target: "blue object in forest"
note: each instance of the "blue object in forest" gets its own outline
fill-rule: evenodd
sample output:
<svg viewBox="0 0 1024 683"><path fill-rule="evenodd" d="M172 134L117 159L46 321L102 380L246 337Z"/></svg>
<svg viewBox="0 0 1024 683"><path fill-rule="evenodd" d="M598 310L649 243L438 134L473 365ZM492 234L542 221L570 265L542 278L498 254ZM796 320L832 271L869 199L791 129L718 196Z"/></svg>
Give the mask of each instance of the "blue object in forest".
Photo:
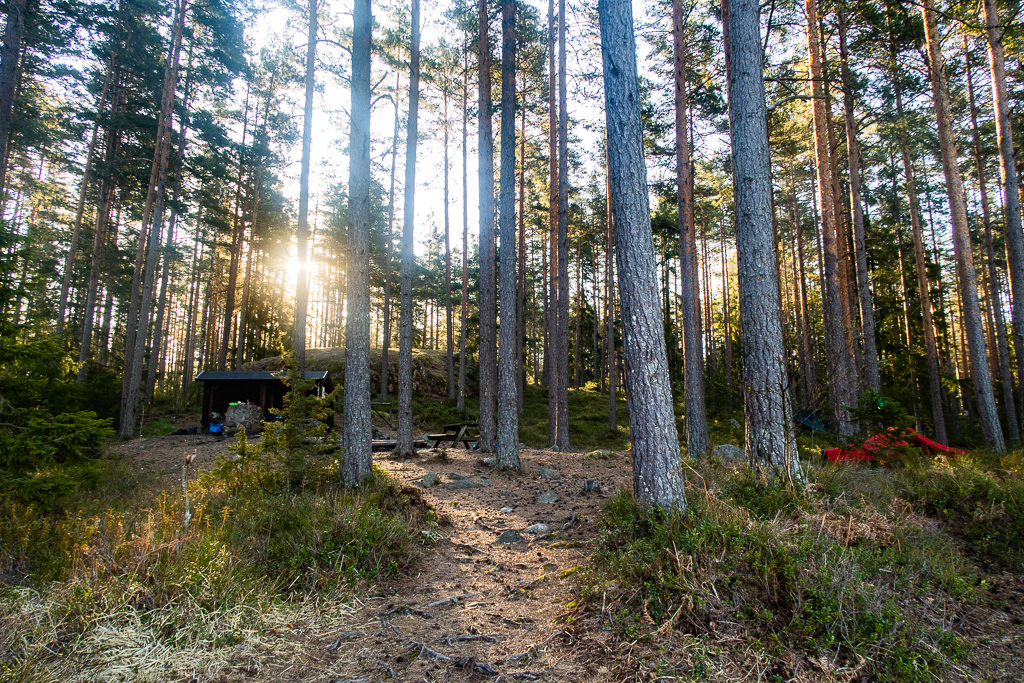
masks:
<svg viewBox="0 0 1024 683"><path fill-rule="evenodd" d="M223 433L223 423L211 423L210 425L209 432L212 434L219 434Z"/></svg>

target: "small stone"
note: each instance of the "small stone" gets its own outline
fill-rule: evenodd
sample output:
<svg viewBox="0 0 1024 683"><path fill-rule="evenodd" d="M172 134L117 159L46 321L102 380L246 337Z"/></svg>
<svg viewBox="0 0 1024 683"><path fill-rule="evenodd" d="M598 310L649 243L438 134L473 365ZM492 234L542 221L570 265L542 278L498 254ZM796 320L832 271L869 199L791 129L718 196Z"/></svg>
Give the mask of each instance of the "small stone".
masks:
<svg viewBox="0 0 1024 683"><path fill-rule="evenodd" d="M481 458L481 463L486 466L491 467L495 467L497 463L497 458L493 456L488 457Z"/></svg>
<svg viewBox="0 0 1024 683"><path fill-rule="evenodd" d="M548 526L542 523L537 523L526 528L522 532L535 535L548 531Z"/></svg>
<svg viewBox="0 0 1024 683"><path fill-rule="evenodd" d="M449 490L472 489L481 487L482 484L471 479L465 478L453 481L445 485L445 489Z"/></svg>
<svg viewBox="0 0 1024 683"><path fill-rule="evenodd" d="M440 477L434 472L427 472L424 476L414 482L418 487L427 488L437 485L440 481Z"/></svg>
<svg viewBox="0 0 1024 683"><path fill-rule="evenodd" d="M468 478L464 475L457 473L451 472L446 474L446 477L451 481L455 481L464 480Z"/></svg>
<svg viewBox="0 0 1024 683"><path fill-rule="evenodd" d="M598 493L602 493L602 489L597 479L585 479L583 487L580 493L590 493L594 492Z"/></svg>
<svg viewBox="0 0 1024 683"><path fill-rule="evenodd" d="M555 503L558 499L558 495L552 491L549 491L542 494L538 497L536 502L542 504L546 504Z"/></svg>
<svg viewBox="0 0 1024 683"><path fill-rule="evenodd" d="M743 449L735 445L729 444L722 444L717 446L713 450L713 456L722 460L723 463L731 464L736 463L742 463L746 461L745 453Z"/></svg>
<svg viewBox="0 0 1024 683"><path fill-rule="evenodd" d="M503 514L509 514L513 512L513 508L507 506L500 508L499 512Z"/></svg>
<svg viewBox="0 0 1024 683"><path fill-rule="evenodd" d="M506 530L495 540L495 544L508 544L510 545L525 540L522 536L515 532L510 530Z"/></svg>
<svg viewBox="0 0 1024 683"><path fill-rule="evenodd" d="M732 429L737 429L737 430L742 428L742 426L738 421L734 419L730 419L729 424Z"/></svg>
<svg viewBox="0 0 1024 683"><path fill-rule="evenodd" d="M560 464L557 463L553 465L553 468L556 470L562 470L563 466L564 465Z"/></svg>
<svg viewBox="0 0 1024 683"><path fill-rule="evenodd" d="M583 459L608 459L614 457L615 453L611 451L607 450L595 450L585 455Z"/></svg>
<svg viewBox="0 0 1024 683"><path fill-rule="evenodd" d="M560 475L552 469L546 468L541 468L539 473L541 477L545 479L552 480L559 479Z"/></svg>

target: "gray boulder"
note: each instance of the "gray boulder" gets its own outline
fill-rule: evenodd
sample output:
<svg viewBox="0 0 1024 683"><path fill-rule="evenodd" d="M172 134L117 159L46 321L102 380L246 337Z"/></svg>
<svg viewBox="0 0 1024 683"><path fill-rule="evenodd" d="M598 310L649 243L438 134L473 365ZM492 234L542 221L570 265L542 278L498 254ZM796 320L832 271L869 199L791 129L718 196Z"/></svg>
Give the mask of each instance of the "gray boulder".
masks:
<svg viewBox="0 0 1024 683"><path fill-rule="evenodd" d="M746 462L746 458L744 450L736 445L728 444L723 444L716 446L713 450L713 456L721 459L723 463L730 464L742 464Z"/></svg>
<svg viewBox="0 0 1024 683"><path fill-rule="evenodd" d="M244 427L246 434L251 435L258 433L262 430L263 422L263 412L260 406L248 403L242 403L229 406L225 414L224 421L224 427L229 431Z"/></svg>

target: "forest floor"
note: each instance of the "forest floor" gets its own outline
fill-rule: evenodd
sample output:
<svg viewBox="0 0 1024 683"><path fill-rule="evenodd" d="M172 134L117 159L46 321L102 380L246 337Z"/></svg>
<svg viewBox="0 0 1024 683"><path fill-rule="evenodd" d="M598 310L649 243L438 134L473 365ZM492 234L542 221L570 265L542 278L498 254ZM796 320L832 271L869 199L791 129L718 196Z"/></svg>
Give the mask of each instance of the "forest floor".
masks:
<svg viewBox="0 0 1024 683"><path fill-rule="evenodd" d="M806 650L783 651L749 636L742 625L722 619L703 630L650 618L645 600L640 633L623 628L621 608L642 586L608 584L609 594L585 599L580 595L601 537L606 503L618 492L631 490L631 457L628 451L601 451L592 455L524 448L522 473L495 472L476 451L423 449L417 458L402 460L375 453L374 461L410 496L429 505L437 521L413 565L397 576L349 591L335 591L293 603L275 604L256 619L239 610L209 620L209 628L230 630L231 637L203 636L194 650L163 643L145 613L123 624L100 613L81 643L52 642L36 652L38 676L7 677L0 648L0 680L332 681L354 683L385 681L649 681L662 680L855 682L883 680L863 674L865 662L838 662ZM972 557L979 587L969 602L955 605L945 595L924 608L966 644L963 654L937 678L929 674L891 677L884 680L935 680L1019 683L1024 673L1024 576ZM128 466L156 482L154 490L173 494L180 485L182 458L194 453L197 469L209 469L233 441L194 435L153 437L118 443L112 450ZM53 607L39 608L39 593L18 592L21 614L9 612L2 621L10 630L53 616ZM942 524L934 518L906 516L931 531ZM583 492L587 479L598 482L600 491ZM88 655L93 663L71 661ZM154 667L141 667L146 656ZM910 597L924 604L931 598Z"/></svg>

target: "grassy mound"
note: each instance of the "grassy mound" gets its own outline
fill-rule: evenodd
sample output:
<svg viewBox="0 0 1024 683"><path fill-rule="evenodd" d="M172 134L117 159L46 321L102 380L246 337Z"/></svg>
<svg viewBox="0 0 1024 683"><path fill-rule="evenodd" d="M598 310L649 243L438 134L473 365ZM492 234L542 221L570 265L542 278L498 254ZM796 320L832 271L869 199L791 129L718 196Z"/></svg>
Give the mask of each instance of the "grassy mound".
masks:
<svg viewBox="0 0 1024 683"><path fill-rule="evenodd" d="M801 491L712 463L690 463L688 514L671 516L640 508L629 493L620 493L607 503L601 536L580 585L576 618L597 620L623 637L656 645L682 633L690 638L686 665L675 671L703 676L753 657L780 680L825 680L934 681L959 667L970 647L953 626L977 602L985 599L986 584L975 563L980 560L1019 568L1024 540L1020 539L1022 488L1020 473L1006 466L1008 462L981 453L953 461L906 458L890 466L808 467L811 484Z"/></svg>

